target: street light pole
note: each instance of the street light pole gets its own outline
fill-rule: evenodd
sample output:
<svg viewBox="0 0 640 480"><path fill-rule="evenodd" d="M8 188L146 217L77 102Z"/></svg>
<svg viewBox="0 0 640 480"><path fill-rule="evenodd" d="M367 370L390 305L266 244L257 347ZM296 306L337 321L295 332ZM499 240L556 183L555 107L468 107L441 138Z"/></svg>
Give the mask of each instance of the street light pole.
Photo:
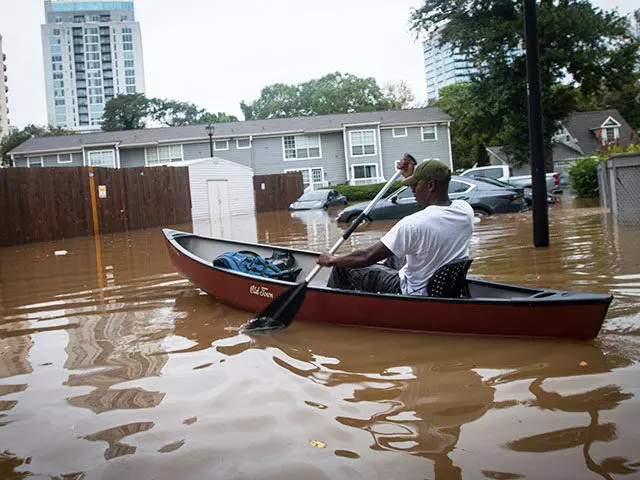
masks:
<svg viewBox="0 0 640 480"><path fill-rule="evenodd" d="M536 0L523 0L525 31L527 76L528 86L530 153L532 177L532 199L534 247L549 247L549 231L546 180L544 158L543 115L541 97L541 81L539 60L536 9Z"/></svg>
<svg viewBox="0 0 640 480"><path fill-rule="evenodd" d="M210 156L212 159L214 155L213 152L213 135L215 130L215 126L212 124L208 124L205 128L206 131L209 137L210 151Z"/></svg>

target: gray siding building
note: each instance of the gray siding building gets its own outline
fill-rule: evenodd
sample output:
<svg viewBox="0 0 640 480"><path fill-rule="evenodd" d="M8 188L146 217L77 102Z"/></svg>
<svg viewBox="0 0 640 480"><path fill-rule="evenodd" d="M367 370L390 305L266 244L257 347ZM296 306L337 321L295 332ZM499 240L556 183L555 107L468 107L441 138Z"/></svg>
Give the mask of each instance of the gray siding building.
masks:
<svg viewBox="0 0 640 480"><path fill-rule="evenodd" d="M214 156L251 168L256 175L301 171L306 188L315 188L347 183L354 185L383 182L392 175L398 161L406 151L420 161L434 157L452 166L450 131L451 118L436 107L404 110L344 114L224 123L216 124L213 139ZM34 167L99 166L117 168L165 165L177 162L210 157L210 144L204 125L82 134L66 136L32 138L10 152L14 167Z"/></svg>

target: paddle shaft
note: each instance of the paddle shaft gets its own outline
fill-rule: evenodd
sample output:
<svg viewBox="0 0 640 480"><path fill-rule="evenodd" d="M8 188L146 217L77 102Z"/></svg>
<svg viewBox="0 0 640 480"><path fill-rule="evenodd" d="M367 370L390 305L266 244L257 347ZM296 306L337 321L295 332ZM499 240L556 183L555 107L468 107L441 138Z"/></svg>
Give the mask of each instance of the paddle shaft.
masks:
<svg viewBox="0 0 640 480"><path fill-rule="evenodd" d="M387 183L367 206L350 225L342 236L332 247L329 251L329 253L334 254L362 222L371 210L377 203L388 191L392 185L398 178L402 174L402 170L397 170ZM322 267L321 265L316 265L313 269L307 276L303 282L307 284L312 280Z"/></svg>

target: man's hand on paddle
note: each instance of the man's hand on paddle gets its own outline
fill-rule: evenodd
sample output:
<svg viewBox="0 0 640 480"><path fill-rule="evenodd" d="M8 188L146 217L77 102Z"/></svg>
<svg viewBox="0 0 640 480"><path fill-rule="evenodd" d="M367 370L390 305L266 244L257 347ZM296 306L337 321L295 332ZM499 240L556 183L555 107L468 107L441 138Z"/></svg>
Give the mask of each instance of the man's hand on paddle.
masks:
<svg viewBox="0 0 640 480"><path fill-rule="evenodd" d="M335 259L336 256L328 252L322 252L319 257L317 261L317 264L326 267L332 266L331 261Z"/></svg>
<svg viewBox="0 0 640 480"><path fill-rule="evenodd" d="M401 159L399 163L397 168L402 171L403 176L406 178L412 175L416 164L415 160L412 156L407 153L405 153Z"/></svg>

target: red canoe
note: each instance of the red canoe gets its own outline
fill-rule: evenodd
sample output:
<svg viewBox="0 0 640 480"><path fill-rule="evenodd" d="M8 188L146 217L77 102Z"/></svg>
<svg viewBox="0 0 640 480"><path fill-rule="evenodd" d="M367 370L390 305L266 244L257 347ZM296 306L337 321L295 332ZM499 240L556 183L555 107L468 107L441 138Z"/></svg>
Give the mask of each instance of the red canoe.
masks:
<svg viewBox="0 0 640 480"><path fill-rule="evenodd" d="M479 280L467 279L470 298L438 298L385 294L375 294L333 289L325 287L331 269L324 268L318 273L311 283L296 319L302 321L359 326L458 334L589 339L596 337L604 320L612 295L605 295L530 288ZM226 251L250 250L264 257L270 257L274 251L290 251L302 269L299 279L303 279L315 265L319 253L295 249L209 238L164 228L169 254L177 271L207 293L234 307L251 312L260 312L275 298L291 286L291 282L259 277L212 266L212 260Z"/></svg>

